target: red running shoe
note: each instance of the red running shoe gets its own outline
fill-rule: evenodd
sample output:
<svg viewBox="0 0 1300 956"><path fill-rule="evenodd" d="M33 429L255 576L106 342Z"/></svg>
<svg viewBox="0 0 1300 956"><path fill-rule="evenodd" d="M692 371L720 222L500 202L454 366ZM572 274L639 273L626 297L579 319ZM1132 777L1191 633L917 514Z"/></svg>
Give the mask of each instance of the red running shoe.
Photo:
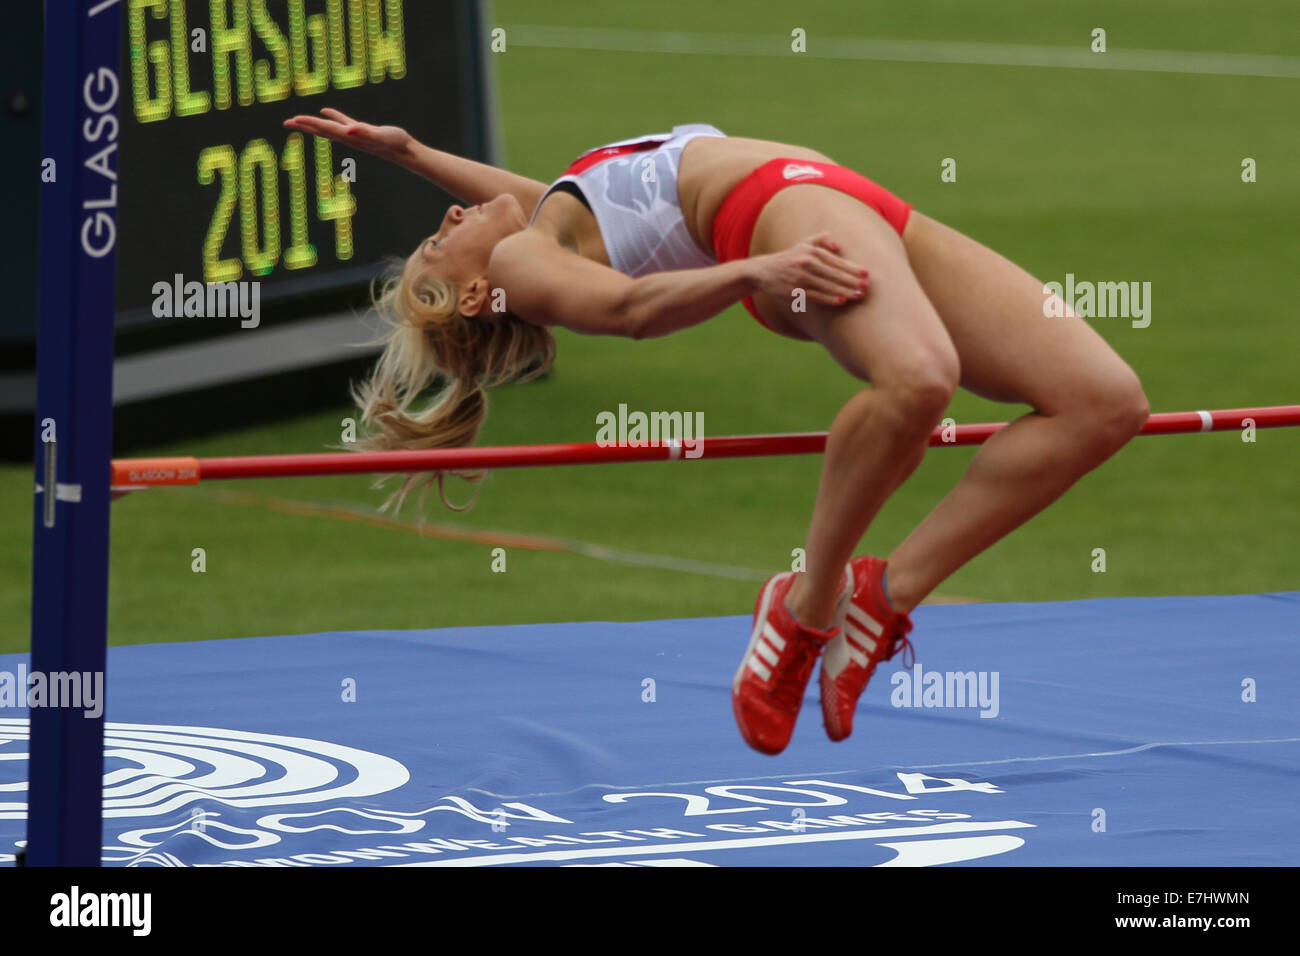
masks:
<svg viewBox="0 0 1300 956"><path fill-rule="evenodd" d="M827 643L819 678L824 725L830 740L841 741L851 734L857 702L880 661L892 659L901 648L905 651L904 664L912 646L906 636L912 628L911 618L894 610L884 594L882 583L886 562L878 558L867 556L851 560L854 583L851 599L844 604L844 613L833 622L833 628L840 632Z"/></svg>
<svg viewBox="0 0 1300 956"><path fill-rule="evenodd" d="M733 682L733 709L742 736L749 745L760 752L771 755L779 754L789 743L813 667L824 645L840 634L836 627L823 631L807 627L795 620L786 609L785 600L795 576L793 571L774 575L764 584L757 601L751 639Z"/></svg>

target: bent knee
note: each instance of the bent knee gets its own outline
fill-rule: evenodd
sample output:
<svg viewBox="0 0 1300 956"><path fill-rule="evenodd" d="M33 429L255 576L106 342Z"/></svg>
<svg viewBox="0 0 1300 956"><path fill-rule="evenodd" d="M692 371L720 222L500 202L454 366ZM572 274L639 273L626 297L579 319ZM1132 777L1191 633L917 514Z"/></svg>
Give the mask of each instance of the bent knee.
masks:
<svg viewBox="0 0 1300 956"><path fill-rule="evenodd" d="M877 393L903 426L910 426L928 431L939 419L947 408L960 381L960 366L955 350L935 349L915 358L892 366L889 374L876 382Z"/></svg>
<svg viewBox="0 0 1300 956"><path fill-rule="evenodd" d="M1125 365L1095 382L1077 404L1071 415L1092 444L1110 453L1120 448L1139 433L1150 415L1150 406L1140 381L1133 371Z"/></svg>

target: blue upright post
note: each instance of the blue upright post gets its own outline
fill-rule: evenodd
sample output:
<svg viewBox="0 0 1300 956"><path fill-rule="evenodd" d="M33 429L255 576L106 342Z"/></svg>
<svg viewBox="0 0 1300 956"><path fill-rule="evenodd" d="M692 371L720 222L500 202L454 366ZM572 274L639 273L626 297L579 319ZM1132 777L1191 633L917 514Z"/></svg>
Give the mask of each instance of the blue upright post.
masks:
<svg viewBox="0 0 1300 956"><path fill-rule="evenodd" d="M119 103L126 91L120 80L121 0L45 0L42 169L31 172L41 177L40 302L35 451L36 476L31 675L104 675L106 657L111 435L119 120ZM92 716L69 695L50 693L29 711L31 727L27 864L99 866L102 836L103 715Z"/></svg>

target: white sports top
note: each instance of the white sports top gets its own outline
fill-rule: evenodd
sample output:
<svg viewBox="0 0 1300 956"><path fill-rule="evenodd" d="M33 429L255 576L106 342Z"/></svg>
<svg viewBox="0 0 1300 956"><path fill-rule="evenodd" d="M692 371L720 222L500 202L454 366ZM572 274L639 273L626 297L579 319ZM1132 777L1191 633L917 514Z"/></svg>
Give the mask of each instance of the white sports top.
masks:
<svg viewBox="0 0 1300 956"><path fill-rule="evenodd" d="M597 222L612 268L633 278L656 272L716 265L716 258L700 249L689 233L680 204L677 181L680 155L686 143L699 136L725 137L724 133L707 123L676 126L672 132L620 141L590 150L573 164L572 169L549 186L543 200L562 183L573 183L585 198ZM620 151L619 147L659 143L633 152ZM610 159L599 159L601 151L609 151Z"/></svg>

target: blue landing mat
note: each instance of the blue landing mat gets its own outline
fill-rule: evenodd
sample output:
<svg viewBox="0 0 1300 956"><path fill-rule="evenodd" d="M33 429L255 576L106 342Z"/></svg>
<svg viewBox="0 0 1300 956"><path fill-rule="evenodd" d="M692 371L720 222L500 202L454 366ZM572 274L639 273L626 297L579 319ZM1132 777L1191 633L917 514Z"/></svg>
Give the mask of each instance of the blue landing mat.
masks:
<svg viewBox="0 0 1300 956"><path fill-rule="evenodd" d="M748 638L749 618L336 633L114 648L110 653L104 861L116 865L1009 865L1294 865L1300 862L1300 834L1292 824L1300 788L1300 592L1285 594L922 607L914 616L918 664L911 672L885 662L862 700L853 737L838 745L824 739L813 682L791 747L775 759L747 750L733 724L728 686ZM5 674L14 687L28 658L0 655L0 862L9 861L24 833L27 711L3 703Z"/></svg>

